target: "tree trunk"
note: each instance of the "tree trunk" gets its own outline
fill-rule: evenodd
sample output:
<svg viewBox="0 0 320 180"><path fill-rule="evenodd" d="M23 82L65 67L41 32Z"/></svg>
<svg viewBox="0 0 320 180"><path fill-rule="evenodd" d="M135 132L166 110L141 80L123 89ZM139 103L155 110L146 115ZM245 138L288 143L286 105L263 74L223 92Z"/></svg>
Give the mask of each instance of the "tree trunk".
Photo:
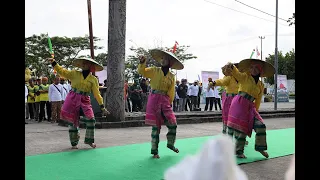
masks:
<svg viewBox="0 0 320 180"><path fill-rule="evenodd" d="M107 97L107 108L110 113L107 118L108 121L125 121L124 86L124 82L125 60L125 46L126 24L126 0L109 0L109 13L108 36L108 42L107 81L107 91L106 89Z"/></svg>

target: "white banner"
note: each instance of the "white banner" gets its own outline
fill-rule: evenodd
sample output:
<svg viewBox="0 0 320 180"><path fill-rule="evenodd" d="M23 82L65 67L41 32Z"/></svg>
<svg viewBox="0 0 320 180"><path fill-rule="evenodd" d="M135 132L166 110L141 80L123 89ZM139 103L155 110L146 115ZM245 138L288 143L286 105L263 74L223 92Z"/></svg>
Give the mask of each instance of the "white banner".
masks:
<svg viewBox="0 0 320 180"><path fill-rule="evenodd" d="M278 102L289 102L289 96L287 82L287 76L285 75L278 75L277 78L277 86L278 98Z"/></svg>
<svg viewBox="0 0 320 180"><path fill-rule="evenodd" d="M95 75L98 76L99 80L99 83L104 83L104 80L108 79L107 78L107 66L103 66L104 69L101 71L95 72Z"/></svg>

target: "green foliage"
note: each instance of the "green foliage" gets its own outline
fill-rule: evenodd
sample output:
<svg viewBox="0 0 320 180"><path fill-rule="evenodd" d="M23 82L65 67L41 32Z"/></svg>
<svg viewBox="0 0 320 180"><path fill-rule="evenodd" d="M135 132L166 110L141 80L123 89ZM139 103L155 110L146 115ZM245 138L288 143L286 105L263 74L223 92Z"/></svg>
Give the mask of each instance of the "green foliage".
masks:
<svg viewBox="0 0 320 180"><path fill-rule="evenodd" d="M295 25L295 13L293 13L292 17L287 20L287 21L289 24L289 26L294 25Z"/></svg>
<svg viewBox="0 0 320 180"><path fill-rule="evenodd" d="M219 91L219 95L222 95L222 92L225 91L225 87L224 86L220 86L218 90Z"/></svg>
<svg viewBox="0 0 320 180"><path fill-rule="evenodd" d="M34 75L38 77L41 76L46 76L48 77L53 74L53 70L46 60L46 58L51 57L49 52L48 41L48 36L45 34L41 34L39 35L35 35L25 38L25 65L32 70L36 68L36 71ZM79 37L61 37L57 36L55 37L51 37L51 40L55 58L57 62L61 65L66 68L74 68L72 65L73 60L77 57L81 57L79 55L81 51L86 50L90 50L90 41L89 36ZM151 58L149 51L149 49L145 49L141 47L137 48L130 48L137 56L129 55L125 63L125 75L127 80L138 78L138 79L142 77L137 73L137 69L139 61L138 59L138 55L144 55L148 60L147 66L159 66L161 65ZM186 52L189 46L178 46L176 50L175 55L183 62L187 60L198 58L192 54ZM103 65L107 65L107 60L108 52L97 54L94 58L97 62ZM102 39L95 37L93 39L95 44ZM95 46L94 49L103 49L103 46ZM168 50L166 51L173 49L167 47L159 49ZM92 57L88 54L81 56L88 57ZM174 73L176 71L171 71Z"/></svg>
<svg viewBox="0 0 320 180"><path fill-rule="evenodd" d="M35 35L25 38L25 65L31 69L36 69L36 76L49 76L53 70L49 67L47 61L46 63L46 58L51 57L49 51L48 42L48 38L46 34L42 34L38 35ZM88 36L82 37L71 37L73 38L65 37L61 37L55 36L57 37L51 37L51 40L55 58L58 63L63 66L67 68L72 68L72 62L78 55L81 51L90 49L90 41ZM96 37L93 37L94 43L95 43L101 40ZM96 46L95 45L94 49L101 49L104 47Z"/></svg>
<svg viewBox="0 0 320 180"><path fill-rule="evenodd" d="M272 102L272 95L265 95L264 98L264 102Z"/></svg>
<svg viewBox="0 0 320 180"><path fill-rule="evenodd" d="M288 52L284 55L283 54L280 50L280 52L278 52L278 74L283 75L287 75L287 79L295 79L295 52L293 48L292 51ZM267 58L266 56L266 62L268 62L274 65L275 56L274 54L272 55L269 54ZM268 77L266 78L266 82L272 85L273 83L274 85L274 76L270 77Z"/></svg>
<svg viewBox="0 0 320 180"><path fill-rule="evenodd" d="M141 47L137 48L135 48L131 47L130 50L134 52L137 55L129 55L126 61L125 62L125 77L127 80L141 78L141 75L138 74L137 69L139 63L138 56L142 55L146 57L147 59L147 67L154 66L160 67L160 64L154 60L152 58L149 52L152 49L145 49ZM179 60L183 63L187 60L194 59L198 58L191 53L187 53L187 49L190 47L182 45L177 47L175 54ZM173 48L164 47L166 48L160 48L160 49L168 51L172 49ZM175 73L174 70L173 73Z"/></svg>

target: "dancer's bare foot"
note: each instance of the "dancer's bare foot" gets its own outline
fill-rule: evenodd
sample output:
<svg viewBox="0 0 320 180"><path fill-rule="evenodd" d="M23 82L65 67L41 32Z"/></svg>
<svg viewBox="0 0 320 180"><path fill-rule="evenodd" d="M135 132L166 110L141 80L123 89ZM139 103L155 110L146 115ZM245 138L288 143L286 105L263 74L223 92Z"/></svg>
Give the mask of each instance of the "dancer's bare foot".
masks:
<svg viewBox="0 0 320 180"><path fill-rule="evenodd" d="M96 144L94 143L84 143L87 144L93 148L96 148Z"/></svg>
<svg viewBox="0 0 320 180"><path fill-rule="evenodd" d="M239 154L238 153L237 158L245 159L247 157L243 154Z"/></svg>
<svg viewBox="0 0 320 180"><path fill-rule="evenodd" d="M171 147L167 146L167 147L176 153L179 153L179 149L175 147Z"/></svg>
<svg viewBox="0 0 320 180"><path fill-rule="evenodd" d="M72 149L78 149L78 148L77 144L76 146L72 146L71 150Z"/></svg>
<svg viewBox="0 0 320 180"><path fill-rule="evenodd" d="M257 151L260 152L264 157L268 158L269 156L269 154L265 151Z"/></svg>
<svg viewBox="0 0 320 180"><path fill-rule="evenodd" d="M154 155L153 156L154 159L159 159L161 157L157 154L156 154Z"/></svg>

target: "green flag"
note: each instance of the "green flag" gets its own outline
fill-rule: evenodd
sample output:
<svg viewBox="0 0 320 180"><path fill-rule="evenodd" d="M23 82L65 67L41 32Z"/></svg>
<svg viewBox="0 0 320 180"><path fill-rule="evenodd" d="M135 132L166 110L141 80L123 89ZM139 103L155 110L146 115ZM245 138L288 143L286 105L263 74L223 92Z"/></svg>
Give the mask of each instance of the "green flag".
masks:
<svg viewBox="0 0 320 180"><path fill-rule="evenodd" d="M48 42L49 50L51 55L54 56L54 52L53 52L51 40L49 36L48 37Z"/></svg>
<svg viewBox="0 0 320 180"><path fill-rule="evenodd" d="M255 51L255 50L254 48L251 54L250 59L251 59Z"/></svg>

